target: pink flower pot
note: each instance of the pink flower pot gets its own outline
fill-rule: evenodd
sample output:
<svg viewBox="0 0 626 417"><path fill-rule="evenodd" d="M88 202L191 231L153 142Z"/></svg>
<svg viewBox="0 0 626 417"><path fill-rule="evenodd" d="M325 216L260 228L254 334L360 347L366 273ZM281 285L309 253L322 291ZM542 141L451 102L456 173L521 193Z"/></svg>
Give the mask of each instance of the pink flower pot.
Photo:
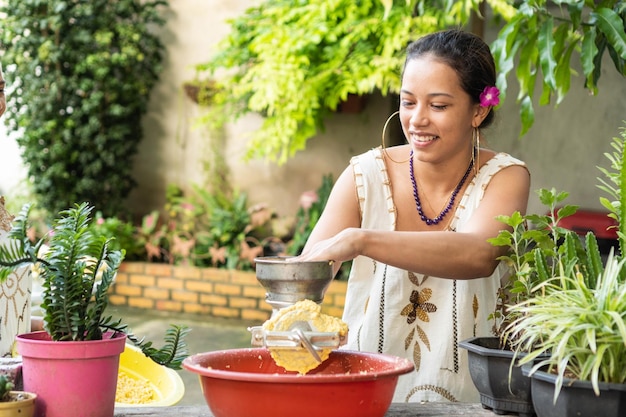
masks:
<svg viewBox="0 0 626 417"><path fill-rule="evenodd" d="M115 396L120 356L125 346L126 336L122 334L105 333L103 340L91 341L71 341L65 342L53 341L45 331L22 334L17 336L18 353L22 356L24 390L37 394L35 417L66 417L71 416L110 417L114 416Z"/></svg>

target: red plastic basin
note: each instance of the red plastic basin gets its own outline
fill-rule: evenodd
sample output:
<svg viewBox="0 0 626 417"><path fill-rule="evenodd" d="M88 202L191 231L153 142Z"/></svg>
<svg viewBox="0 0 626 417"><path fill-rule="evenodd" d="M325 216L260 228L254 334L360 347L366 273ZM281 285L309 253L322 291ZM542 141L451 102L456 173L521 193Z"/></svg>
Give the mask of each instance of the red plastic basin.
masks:
<svg viewBox="0 0 626 417"><path fill-rule="evenodd" d="M199 375L202 392L212 413L217 417L290 417L294 416L337 417L383 417L391 403L399 375L410 372L415 368L409 360L393 356L372 353L335 350L319 367L305 375L289 372L276 365L266 348L245 348L201 353L190 356L182 363L184 368Z"/></svg>

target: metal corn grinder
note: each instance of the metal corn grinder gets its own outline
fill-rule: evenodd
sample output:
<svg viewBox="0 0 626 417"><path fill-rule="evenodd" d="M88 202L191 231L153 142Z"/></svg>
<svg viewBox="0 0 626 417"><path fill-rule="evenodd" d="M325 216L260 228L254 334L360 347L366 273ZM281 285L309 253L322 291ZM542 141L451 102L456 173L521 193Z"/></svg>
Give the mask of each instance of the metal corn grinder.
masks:
<svg viewBox="0 0 626 417"><path fill-rule="evenodd" d="M319 304L323 301L324 295L333 278L333 271L332 262L326 261L303 262L289 261L289 257L261 257L255 259L257 279L266 290L266 302L272 306L272 317L276 316L281 309L291 306L299 301L307 299ZM294 323L284 330L278 331L267 331L261 326L249 327L252 334L251 345L275 349L306 349L317 361L321 362L317 351L330 348L335 349L344 343L343 337L336 333L319 331L311 327L311 323L304 319Z"/></svg>

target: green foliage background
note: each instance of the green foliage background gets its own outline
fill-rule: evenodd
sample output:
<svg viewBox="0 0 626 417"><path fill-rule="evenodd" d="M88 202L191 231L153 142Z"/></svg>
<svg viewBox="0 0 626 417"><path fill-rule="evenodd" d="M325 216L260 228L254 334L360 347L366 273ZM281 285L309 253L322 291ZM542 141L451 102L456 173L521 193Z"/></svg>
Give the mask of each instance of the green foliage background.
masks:
<svg viewBox="0 0 626 417"><path fill-rule="evenodd" d="M6 13L0 34L0 50L9 92L5 120L10 130L18 133L18 143L39 201L52 214L81 201L88 201L105 215L124 213L124 200L135 184L131 176L133 158L142 137L141 118L146 111L150 91L158 80L164 46L152 30L163 22L158 10L167 5L167 1L109 0L72 1L64 0L7 0L0 12Z"/></svg>
<svg viewBox="0 0 626 417"><path fill-rule="evenodd" d="M215 78L218 82L218 92L207 104L212 107L203 123L214 125L234 120L247 112L257 112L265 116L263 124L248 141L248 158L265 158L282 163L304 148L307 140L323 129L325 116L350 94L363 95L378 89L383 95L398 92L405 48L409 42L427 33L453 27L468 27L472 15L484 20L487 11L502 29L492 46L499 74L498 83L503 99L506 94L508 75L513 72L520 85L519 102L523 136L534 123L534 104L546 105L552 102L558 104L568 92L574 72L571 60L580 59L584 74L584 85L594 94L602 71L602 57L609 53L619 74L625 75L626 37L624 26L626 7L622 1L548 0L457 0L365 0L357 2L349 0L266 0L231 21L231 34L222 41L216 54L208 61L197 65L198 77Z"/></svg>

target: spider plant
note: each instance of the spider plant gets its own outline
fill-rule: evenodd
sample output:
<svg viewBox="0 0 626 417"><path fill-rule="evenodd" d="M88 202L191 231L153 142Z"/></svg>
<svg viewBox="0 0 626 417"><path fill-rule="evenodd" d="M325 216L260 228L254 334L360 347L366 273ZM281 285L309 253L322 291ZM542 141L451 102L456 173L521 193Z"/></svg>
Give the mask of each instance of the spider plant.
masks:
<svg viewBox="0 0 626 417"><path fill-rule="evenodd" d="M606 267L593 286L579 272L569 275L564 273L540 285L538 295L511 308L520 315L509 329L513 337L518 340L518 350L531 352L519 360L521 364L535 362L530 374L547 365L547 372L556 372L557 376L556 382L555 401L566 377L590 381L596 395L600 395L599 382L614 383L626 383L626 288L625 259L619 259L611 254L607 260ZM549 356L541 360L535 360L542 352L549 352Z"/></svg>
<svg viewBox="0 0 626 417"><path fill-rule="evenodd" d="M43 238L33 244L28 236L30 205L25 205L15 219L7 240L0 248L0 281L5 280L12 271L26 265L30 265L34 274L38 274L43 284L43 299L41 307L44 312L44 328L54 341L102 340L105 331L121 332L155 362L173 369L181 369L182 360L188 355L184 338L190 329L183 326L172 325L165 333L164 346L159 349L153 347L151 342L136 338L121 321L105 314L108 303L108 292L124 256L124 250L109 250L110 239L92 234L89 229L92 209L86 202L60 212L47 239ZM44 251L44 243L49 248Z"/></svg>

